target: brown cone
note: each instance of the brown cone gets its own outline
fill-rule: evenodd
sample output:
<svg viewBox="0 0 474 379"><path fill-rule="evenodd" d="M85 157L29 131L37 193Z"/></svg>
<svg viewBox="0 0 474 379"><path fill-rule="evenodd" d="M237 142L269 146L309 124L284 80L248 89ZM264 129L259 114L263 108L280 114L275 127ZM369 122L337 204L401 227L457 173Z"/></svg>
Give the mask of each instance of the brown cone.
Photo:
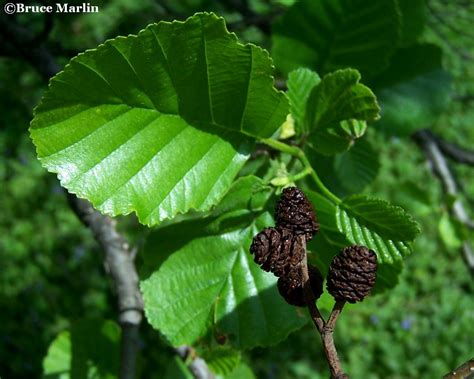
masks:
<svg viewBox="0 0 474 379"><path fill-rule="evenodd" d="M343 300L352 303L363 300L368 295L375 284L377 265L377 257L374 251L370 250L364 246L353 245L345 248L336 256L334 257L329 269L327 280L327 291L337 300Z"/></svg>
<svg viewBox="0 0 474 379"><path fill-rule="evenodd" d="M311 240L314 234L320 229L312 206L302 191L296 187L289 187L284 189L276 206L275 213L275 218L277 226L292 230L296 234L304 234L307 241Z"/></svg>
<svg viewBox="0 0 474 379"><path fill-rule="evenodd" d="M300 263L304 256L304 249L290 230L283 228L265 228L262 232L258 233L254 238L250 248L250 253L254 255L254 261L261 266L262 270L272 272L279 277L285 275Z"/></svg>
<svg viewBox="0 0 474 379"><path fill-rule="evenodd" d="M298 267L287 275L279 278L277 284L280 295L285 299L288 304L305 308L306 304L303 287L300 268ZM311 265L307 267L311 286L315 299L319 298L323 292L323 278L317 267Z"/></svg>

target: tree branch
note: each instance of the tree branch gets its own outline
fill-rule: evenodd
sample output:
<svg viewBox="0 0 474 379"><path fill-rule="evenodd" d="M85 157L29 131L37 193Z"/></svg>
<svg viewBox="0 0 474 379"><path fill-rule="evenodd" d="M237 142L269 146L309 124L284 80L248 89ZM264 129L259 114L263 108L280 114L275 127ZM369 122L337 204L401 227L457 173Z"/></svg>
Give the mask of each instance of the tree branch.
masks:
<svg viewBox="0 0 474 379"><path fill-rule="evenodd" d="M466 164L467 165L474 166L474 151L468 150L461 147L453 143L448 142L428 131L425 131L430 134L431 138L435 140L441 152L449 158L458 163Z"/></svg>
<svg viewBox="0 0 474 379"><path fill-rule="evenodd" d="M442 377L444 378L442 379L465 379L474 378L474 358L472 358L451 372Z"/></svg>
<svg viewBox="0 0 474 379"><path fill-rule="evenodd" d="M333 310L330 316L328 323L326 323L317 306L315 297L311 287L308 270L306 243L304 235L300 235L297 242L302 245L304 252L304 257L300 267L302 275L303 286L305 298L311 318L317 330L320 335L324 350L331 374L331 379L348 379L349 377L344 372L341 365L334 342L333 335L334 328L338 317L344 305L344 302L336 302Z"/></svg>
<svg viewBox="0 0 474 379"><path fill-rule="evenodd" d="M119 320L122 330L121 348L120 379L133 379L135 376L139 342L139 329L143 314L143 302L139 288L139 279L134 262L134 253L125 238L117 232L115 220L101 214L95 210L89 202L78 198L74 195L68 194L68 200L71 207L79 218L92 232L103 251L106 269L112 280L118 298Z"/></svg>
<svg viewBox="0 0 474 379"><path fill-rule="evenodd" d="M191 362L186 364L193 375L195 379L215 379L215 375L210 371L204 359L203 359L198 356L193 348L186 345L184 345L174 349L176 353L185 363L190 361Z"/></svg>
<svg viewBox="0 0 474 379"><path fill-rule="evenodd" d="M429 161L433 171L442 183L444 190L447 194L452 196L456 199L451 207L451 212L458 221L471 228L474 223L471 219L461 200L456 197L459 195L458 187L453 174L437 142L436 138L433 137L432 133L426 130L420 130L413 135L414 139L424 150L427 160ZM474 255L471 247L468 241L464 241L461 249L463 258L472 275L474 275Z"/></svg>

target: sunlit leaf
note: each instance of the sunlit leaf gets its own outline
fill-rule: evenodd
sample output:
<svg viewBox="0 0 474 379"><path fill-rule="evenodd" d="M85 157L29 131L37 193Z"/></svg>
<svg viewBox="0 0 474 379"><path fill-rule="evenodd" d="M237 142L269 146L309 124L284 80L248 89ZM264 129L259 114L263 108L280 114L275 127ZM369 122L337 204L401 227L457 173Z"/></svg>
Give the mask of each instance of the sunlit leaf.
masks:
<svg viewBox="0 0 474 379"><path fill-rule="evenodd" d="M49 171L57 173L62 185L71 192L89 200L102 212L112 215L136 212L141 222L150 226L191 209L206 211L220 200L247 159L254 137L270 137L283 122L289 110L286 95L273 87L271 60L267 52L253 45L240 43L234 34L227 32L223 19L212 14L200 13L182 22L152 24L136 36L119 37L73 58L63 71L51 80L50 85L35 113L30 130L40 160Z"/></svg>

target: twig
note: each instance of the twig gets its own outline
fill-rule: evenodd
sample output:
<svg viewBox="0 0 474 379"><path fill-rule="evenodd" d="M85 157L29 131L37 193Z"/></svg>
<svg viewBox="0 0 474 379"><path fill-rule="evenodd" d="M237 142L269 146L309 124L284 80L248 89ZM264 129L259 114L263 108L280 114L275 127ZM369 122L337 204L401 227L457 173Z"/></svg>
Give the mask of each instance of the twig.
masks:
<svg viewBox="0 0 474 379"><path fill-rule="evenodd" d="M136 370L136 360L138 352L139 332L139 327L142 320L143 310L143 302L139 288L139 279L133 259L134 254L128 242L116 231L116 221L95 211L91 204L85 200L79 199L73 195L68 194L68 200L71 207L79 218L93 233L96 240L103 250L106 269L112 279L118 297L119 320L122 330L121 348L120 379L134 379Z"/></svg>
<svg viewBox="0 0 474 379"><path fill-rule="evenodd" d="M453 174L436 140L430 132L426 130L420 130L414 134L414 139L423 149L427 158L431 165L433 171L437 176L441 182L446 193L456 198L451 207L451 212L458 221L471 228L474 223L470 218L461 200L457 198L458 194L458 187ZM470 244L466 241L464 241L461 249L463 258L472 275L474 275L474 255Z"/></svg>
<svg viewBox="0 0 474 379"><path fill-rule="evenodd" d="M472 358L451 372L442 377L444 378L442 379L473 379L474 377L474 358Z"/></svg>
<svg viewBox="0 0 474 379"><path fill-rule="evenodd" d="M427 131L436 142L437 145L444 155L456 162L472 166L474 166L474 151L468 150L461 147L453 143L448 142L428 131Z"/></svg>
<svg viewBox="0 0 474 379"><path fill-rule="evenodd" d="M304 257L301 264L301 269L305 299L313 322L321 337L321 339L331 374L331 379L340 379L349 378L344 372L341 365L334 342L333 335L334 328L338 317L341 312L345 302L336 302L327 323L326 323L317 306L315 297L311 287L308 270L306 246L306 242L305 237L302 235L298 237L297 243L299 243L304 250Z"/></svg>
<svg viewBox="0 0 474 379"><path fill-rule="evenodd" d="M197 356L195 351L193 348L186 345L175 348L175 353L186 363L189 369L193 375L195 379L215 379L215 375L210 371L204 359ZM189 364L187 362L190 360Z"/></svg>

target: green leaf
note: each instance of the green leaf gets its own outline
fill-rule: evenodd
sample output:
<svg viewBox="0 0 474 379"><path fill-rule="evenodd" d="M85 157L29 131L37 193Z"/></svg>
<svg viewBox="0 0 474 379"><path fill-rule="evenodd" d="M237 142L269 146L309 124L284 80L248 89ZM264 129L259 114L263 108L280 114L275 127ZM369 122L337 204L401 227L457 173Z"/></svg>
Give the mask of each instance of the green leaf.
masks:
<svg viewBox="0 0 474 379"><path fill-rule="evenodd" d="M301 0L292 7L274 24L272 56L275 60L277 68L282 72L287 73L302 66L312 69L319 73L326 73L340 68L353 67L361 71L364 76L370 76L384 69L388 64L389 59L397 44L399 31L399 14L395 0L381 0L369 3L363 0Z"/></svg>
<svg viewBox="0 0 474 379"><path fill-rule="evenodd" d="M256 377L252 370L247 364L243 363L241 363L231 374L225 377L225 379L256 379Z"/></svg>
<svg viewBox="0 0 474 379"><path fill-rule="evenodd" d="M306 129L309 133L308 145L320 153L328 155L343 151L349 148L355 139L360 137L365 131L365 125L361 125L360 122L371 122L378 119L380 110L375 96L369 88L360 83L360 74L354 69L344 69L327 75L312 90L307 102L305 119Z"/></svg>
<svg viewBox="0 0 474 379"><path fill-rule="evenodd" d="M232 373L241 362L241 352L228 348L224 347L220 347L210 350L206 350L200 355L206 362L211 371L217 375L226 376Z"/></svg>
<svg viewBox="0 0 474 379"><path fill-rule="evenodd" d="M188 368L181 358L175 356L168 364L165 372L164 379L194 379L193 375Z"/></svg>
<svg viewBox="0 0 474 379"><path fill-rule="evenodd" d="M403 47L414 43L421 37L425 24L426 18L425 0L397 0L401 16L401 30L400 43Z"/></svg>
<svg viewBox="0 0 474 379"><path fill-rule="evenodd" d="M262 210L269 198L272 192L272 188L264 183L263 180L255 176L249 175L249 176L238 178L233 184L222 200L214 209L212 215L217 216L233 210L241 210L243 209L252 212Z"/></svg>
<svg viewBox="0 0 474 379"><path fill-rule="evenodd" d="M334 204L322 196L311 191L307 191L307 195L313 204L320 224L320 231L309 245L309 249L316 253L316 263L325 272L333 258L342 248L352 244L365 245L377 253L378 260L377 281L374 293L381 292L396 285L402 268L402 259L411 252L410 242L414 239L419 232L418 224L401 208L392 205L384 201L376 199L369 199L361 195L348 197L339 205Z"/></svg>
<svg viewBox="0 0 474 379"><path fill-rule="evenodd" d="M247 159L254 138L272 136L288 114L287 96L273 87L272 66L267 52L253 45L239 43L235 35L227 31L223 19L212 14L200 13L182 22L152 24L135 36L119 37L73 58L63 71L51 80L50 85L35 113L30 130L40 160L49 171L57 173L62 185L80 197L88 199L103 213L114 215L136 212L141 222L150 226L191 209L206 211L220 200Z"/></svg>
<svg viewBox="0 0 474 379"><path fill-rule="evenodd" d="M287 83L290 106L291 113L296 123L298 132L300 133L303 127L305 116L307 100L312 90L320 81L318 74L306 68L300 68L289 73Z"/></svg>
<svg viewBox="0 0 474 379"><path fill-rule="evenodd" d="M322 181L335 194L342 197L348 195L362 192L377 177L380 165L378 150L377 152L365 137L357 141L351 149L330 157L309 150L309 157L312 167L314 167Z"/></svg>
<svg viewBox="0 0 474 379"><path fill-rule="evenodd" d="M280 296L276 287L276 277L263 271L253 261L248 249L255 234L273 222L268 214L264 214L246 228L183 241L181 246L171 251L166 249L166 244L156 244L155 251L168 256L159 269L141 284L145 305L145 312L147 319L152 326L161 332L172 345L192 344L201 338L211 335L223 336L233 346L239 349L243 349L274 344L284 339L290 332L303 326L307 319L286 303ZM159 240L159 230L156 240ZM183 232L182 237L187 238Z"/></svg>
<svg viewBox="0 0 474 379"><path fill-rule="evenodd" d="M251 175L237 179L219 204L208 214L197 214L180 222L173 222L169 228L164 224L159 230L148 235L143 248L143 253L139 256L144 260L139 272L143 276L147 276L156 270L167 256L164 252L172 253L194 239L206 236L210 236L248 227L258 216L262 214L268 200L273 192L272 188L264 184L263 180ZM162 246L162 254L156 254L157 245Z"/></svg>
<svg viewBox="0 0 474 379"><path fill-rule="evenodd" d="M334 157L334 170L333 172L344 190L349 193L355 193L363 191L377 176L379 169L378 153L366 139L362 139L357 142L353 148Z"/></svg>
<svg viewBox="0 0 474 379"><path fill-rule="evenodd" d="M462 236L462 228L460 228L459 222L451 218L449 214L445 213L440 219L438 225L438 230L440 237L444 244L448 249L457 249L461 247L463 243Z"/></svg>
<svg viewBox="0 0 474 379"><path fill-rule="evenodd" d="M386 133L405 136L412 133L416 130L430 126L439 115L446 107L449 102L451 93L451 75L442 68L441 58L442 52L438 46L427 44L421 44L398 49L392 59L391 64L373 83L374 88L382 108L382 118L378 124Z"/></svg>
<svg viewBox="0 0 474 379"><path fill-rule="evenodd" d="M365 245L376 252L380 263L390 263L401 260L410 253L410 247L409 242L413 241L420 232L419 226L413 218L401 208L379 199L371 199L361 195L355 195L344 199L342 203L337 207L336 214L336 220L339 231L344 234L351 243Z"/></svg>
<svg viewBox="0 0 474 379"><path fill-rule="evenodd" d="M118 366L120 356L119 352L120 330L119 326L113 321L106 321L87 319L73 324L70 330L61 332L51 344L46 357L43 362L43 368L44 378L66 379L75 378L87 378L114 379L118 377Z"/></svg>

